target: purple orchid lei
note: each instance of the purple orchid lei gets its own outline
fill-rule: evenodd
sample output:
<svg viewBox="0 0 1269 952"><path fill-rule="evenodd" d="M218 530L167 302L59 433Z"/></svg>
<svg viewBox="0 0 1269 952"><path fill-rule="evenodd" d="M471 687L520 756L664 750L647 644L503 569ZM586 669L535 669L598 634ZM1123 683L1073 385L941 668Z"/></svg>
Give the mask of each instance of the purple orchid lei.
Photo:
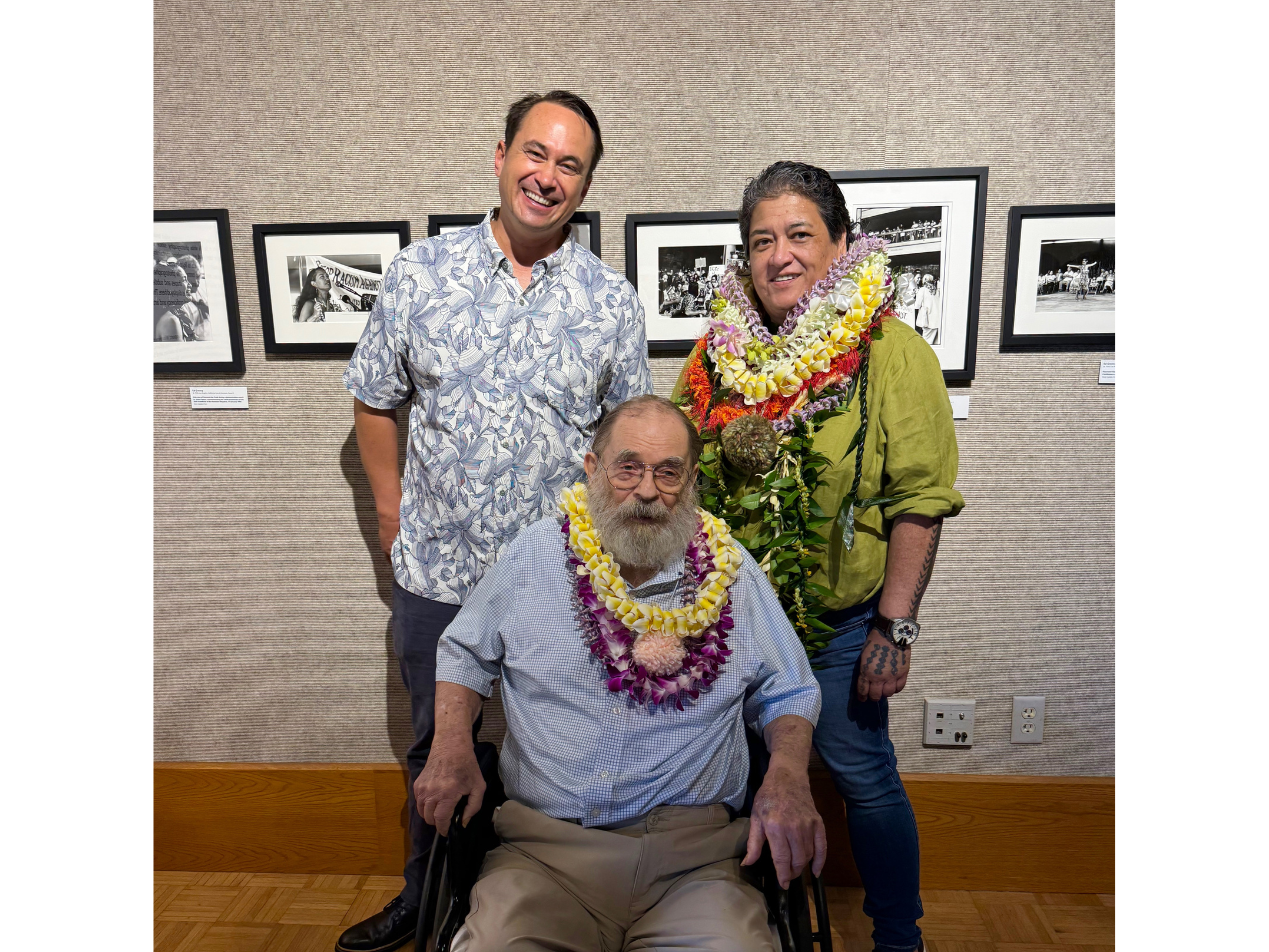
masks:
<svg viewBox="0 0 1269 952"><path fill-rule="evenodd" d="M837 395L830 395L811 402L799 409L791 412L784 418L773 421L772 426L777 432L788 432L794 429L795 421L807 422L815 413L825 410L834 410L841 402L841 397ZM851 378L847 377L846 382Z"/></svg>
<svg viewBox="0 0 1269 952"><path fill-rule="evenodd" d="M565 516L562 526L569 565L575 576L574 607L589 650L605 665L607 690L616 693L625 691L638 703L650 706L672 703L681 712L685 701L692 702L712 683L731 652L727 645L727 633L733 626L730 602L722 607L718 621L699 636L682 640L687 654L677 675L668 678L652 674L634 661L632 654L636 636L612 614L594 592L589 580L577 571L582 564L568 543L570 520ZM687 549L684 572L686 587L685 603L690 603L702 579L715 569L702 525L698 523L698 529Z"/></svg>
<svg viewBox="0 0 1269 952"><path fill-rule="evenodd" d="M783 337L790 335L812 301L831 292L836 283L869 255L886 247L889 241L866 234L861 234L831 266L825 278L804 293L789 311L779 329L778 334ZM744 317L753 337L768 345L773 344L773 336L767 329L760 315L752 303L736 271L736 265L731 265L725 272L718 289L719 293L737 308Z"/></svg>
<svg viewBox="0 0 1269 952"><path fill-rule="evenodd" d="M884 249L888 244L887 240L865 234L861 234L831 266L825 278L819 281L803 294L790 310L779 330L780 336L786 336L792 332L812 301L826 295L832 291L836 283L873 252Z"/></svg>
<svg viewBox="0 0 1269 952"><path fill-rule="evenodd" d="M773 336L767 329L759 313L753 305L737 273L737 265L733 264L726 269L719 285L718 291L727 301L736 306L744 318L752 336L763 343L769 345L773 343Z"/></svg>

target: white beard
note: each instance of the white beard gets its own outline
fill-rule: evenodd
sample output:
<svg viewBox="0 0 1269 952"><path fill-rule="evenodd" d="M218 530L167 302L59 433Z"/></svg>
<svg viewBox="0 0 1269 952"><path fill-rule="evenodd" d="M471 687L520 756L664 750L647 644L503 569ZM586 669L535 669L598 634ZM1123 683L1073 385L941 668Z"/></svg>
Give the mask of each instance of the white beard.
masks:
<svg viewBox="0 0 1269 952"><path fill-rule="evenodd" d="M616 503L606 479L601 477L589 481L588 495L590 515L603 547L619 565L631 569L657 572L682 556L698 528L696 487L694 483L685 485L674 507L669 509L658 499L650 503L642 502L632 495L623 503ZM650 523L635 521L636 517L656 519Z"/></svg>

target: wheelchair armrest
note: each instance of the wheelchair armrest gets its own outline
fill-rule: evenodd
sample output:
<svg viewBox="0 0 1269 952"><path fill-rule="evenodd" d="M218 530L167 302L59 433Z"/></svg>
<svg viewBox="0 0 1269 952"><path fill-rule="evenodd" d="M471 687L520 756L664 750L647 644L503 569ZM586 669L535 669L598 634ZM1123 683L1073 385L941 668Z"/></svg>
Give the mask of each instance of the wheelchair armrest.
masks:
<svg viewBox="0 0 1269 952"><path fill-rule="evenodd" d="M462 797L457 805L449 829L446 874L452 896L462 897L464 904L474 884L486 854L501 842L494 829L492 818L494 810L507 799L497 771L498 757L496 747L487 741L476 745L476 754L486 786L480 810L463 826L461 821L468 802L468 797Z"/></svg>

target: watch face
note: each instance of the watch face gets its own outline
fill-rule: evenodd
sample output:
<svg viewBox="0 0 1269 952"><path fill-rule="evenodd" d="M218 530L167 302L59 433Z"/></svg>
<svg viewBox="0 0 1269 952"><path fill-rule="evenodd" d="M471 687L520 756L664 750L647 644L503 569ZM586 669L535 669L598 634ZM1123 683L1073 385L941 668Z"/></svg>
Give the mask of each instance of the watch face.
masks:
<svg viewBox="0 0 1269 952"><path fill-rule="evenodd" d="M910 619L899 619L894 621L891 628L891 638L899 645L906 646L916 639L920 629L918 624Z"/></svg>

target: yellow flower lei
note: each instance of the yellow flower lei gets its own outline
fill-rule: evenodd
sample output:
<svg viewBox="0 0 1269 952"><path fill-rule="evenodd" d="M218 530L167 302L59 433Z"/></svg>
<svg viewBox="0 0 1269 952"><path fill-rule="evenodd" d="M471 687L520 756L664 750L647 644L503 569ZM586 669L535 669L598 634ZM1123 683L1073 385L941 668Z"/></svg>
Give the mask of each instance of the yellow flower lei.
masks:
<svg viewBox="0 0 1269 952"><path fill-rule="evenodd" d="M875 251L837 282L830 292L813 300L792 331L785 337L776 336L769 345L755 339L739 340L728 349L725 336L711 336L709 350L720 374L721 386L742 393L747 406L759 403L778 393L785 397L793 397L814 374L828 369L833 358L858 348L861 332L869 326L877 309L886 299L886 255ZM735 305L718 296L712 304L715 330L725 327L741 330L747 322Z"/></svg>
<svg viewBox="0 0 1269 952"><path fill-rule="evenodd" d="M694 602L680 608L664 609L656 605L631 600L618 566L609 553L605 552L590 517L585 484L580 482L562 492L561 508L569 515L569 545L581 563L576 572L587 577L593 590L608 610L628 628L639 635L651 632L682 638L699 636L717 622L729 599L728 589L735 580L741 563L741 554L725 523L703 509L697 509L715 569L701 580Z"/></svg>

